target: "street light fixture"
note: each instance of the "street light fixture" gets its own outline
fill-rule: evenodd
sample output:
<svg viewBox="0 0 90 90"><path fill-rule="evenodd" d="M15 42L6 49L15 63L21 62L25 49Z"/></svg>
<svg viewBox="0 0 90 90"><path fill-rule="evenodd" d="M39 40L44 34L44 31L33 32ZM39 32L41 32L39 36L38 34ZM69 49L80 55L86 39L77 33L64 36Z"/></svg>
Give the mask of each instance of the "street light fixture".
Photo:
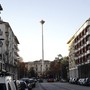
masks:
<svg viewBox="0 0 90 90"><path fill-rule="evenodd" d="M43 25L45 22L46 21L42 20L40 22L42 26L42 73L43 75L44 65L44 43L43 36L44 38L43 31Z"/></svg>

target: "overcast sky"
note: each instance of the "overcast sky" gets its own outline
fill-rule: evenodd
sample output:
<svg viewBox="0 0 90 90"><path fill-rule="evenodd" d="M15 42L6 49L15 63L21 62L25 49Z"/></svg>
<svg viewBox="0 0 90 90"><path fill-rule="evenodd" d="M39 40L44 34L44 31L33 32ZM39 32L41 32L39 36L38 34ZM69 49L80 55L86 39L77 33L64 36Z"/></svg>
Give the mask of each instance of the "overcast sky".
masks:
<svg viewBox="0 0 90 90"><path fill-rule="evenodd" d="M19 46L19 53L25 62L28 61L40 60L42 57L42 37L40 20L45 20L44 29L44 59L47 60L54 60L55 56L56 58L58 54L62 54L62 56L67 56L68 54L67 42L72 36L79 28L90 16L90 0L0 0L0 4L2 5L3 9L0 16L4 21L9 22L10 25L14 33L17 37L20 43Z"/></svg>

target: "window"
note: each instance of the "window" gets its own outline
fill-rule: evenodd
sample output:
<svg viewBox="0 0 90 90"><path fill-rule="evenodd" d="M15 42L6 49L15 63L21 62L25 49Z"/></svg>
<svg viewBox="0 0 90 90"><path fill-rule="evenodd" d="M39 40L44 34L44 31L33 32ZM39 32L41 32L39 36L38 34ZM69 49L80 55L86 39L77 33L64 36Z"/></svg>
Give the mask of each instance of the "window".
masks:
<svg viewBox="0 0 90 90"><path fill-rule="evenodd" d="M6 90L6 85L1 83L0 86L0 90Z"/></svg>
<svg viewBox="0 0 90 90"><path fill-rule="evenodd" d="M86 39L88 42L90 39L90 35L88 35Z"/></svg>
<svg viewBox="0 0 90 90"><path fill-rule="evenodd" d="M90 29L90 25L87 29L88 32Z"/></svg>
<svg viewBox="0 0 90 90"><path fill-rule="evenodd" d="M88 54L87 57L87 59L90 59L90 54Z"/></svg>
<svg viewBox="0 0 90 90"><path fill-rule="evenodd" d="M88 50L90 50L90 45L89 45L85 48Z"/></svg>

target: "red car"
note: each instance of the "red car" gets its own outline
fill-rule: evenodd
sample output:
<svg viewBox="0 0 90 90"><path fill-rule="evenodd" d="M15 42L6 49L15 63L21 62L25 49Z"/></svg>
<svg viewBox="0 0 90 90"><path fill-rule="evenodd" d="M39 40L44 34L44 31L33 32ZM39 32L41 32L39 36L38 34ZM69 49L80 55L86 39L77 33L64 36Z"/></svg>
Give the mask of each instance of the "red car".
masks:
<svg viewBox="0 0 90 90"><path fill-rule="evenodd" d="M54 78L49 78L48 80L47 78L47 82L54 82Z"/></svg>

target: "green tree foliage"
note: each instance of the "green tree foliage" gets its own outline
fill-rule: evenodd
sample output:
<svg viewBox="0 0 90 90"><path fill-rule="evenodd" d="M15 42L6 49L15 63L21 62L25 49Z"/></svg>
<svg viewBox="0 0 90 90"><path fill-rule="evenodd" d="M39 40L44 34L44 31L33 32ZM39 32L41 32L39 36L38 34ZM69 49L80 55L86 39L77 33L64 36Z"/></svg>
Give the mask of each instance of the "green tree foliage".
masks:
<svg viewBox="0 0 90 90"><path fill-rule="evenodd" d="M33 67L32 66L28 72L28 77L36 77L36 75L35 71Z"/></svg>
<svg viewBox="0 0 90 90"><path fill-rule="evenodd" d="M25 67L25 63L23 62L19 62L19 71L18 69L19 74L19 78L21 78L26 77L27 73L27 68Z"/></svg>
<svg viewBox="0 0 90 90"><path fill-rule="evenodd" d="M67 79L68 72L69 62L68 61L68 57L66 56L67 57L62 57L62 55L60 53L56 59L55 57L55 60L51 62L49 71L48 72L48 76L50 77L51 76L58 79L63 79L61 78L66 79Z"/></svg>
<svg viewBox="0 0 90 90"><path fill-rule="evenodd" d="M63 57L62 64L61 74L61 78L66 79L67 79L68 75L68 73L69 69L68 71L69 65L69 59L66 55L66 57Z"/></svg>

